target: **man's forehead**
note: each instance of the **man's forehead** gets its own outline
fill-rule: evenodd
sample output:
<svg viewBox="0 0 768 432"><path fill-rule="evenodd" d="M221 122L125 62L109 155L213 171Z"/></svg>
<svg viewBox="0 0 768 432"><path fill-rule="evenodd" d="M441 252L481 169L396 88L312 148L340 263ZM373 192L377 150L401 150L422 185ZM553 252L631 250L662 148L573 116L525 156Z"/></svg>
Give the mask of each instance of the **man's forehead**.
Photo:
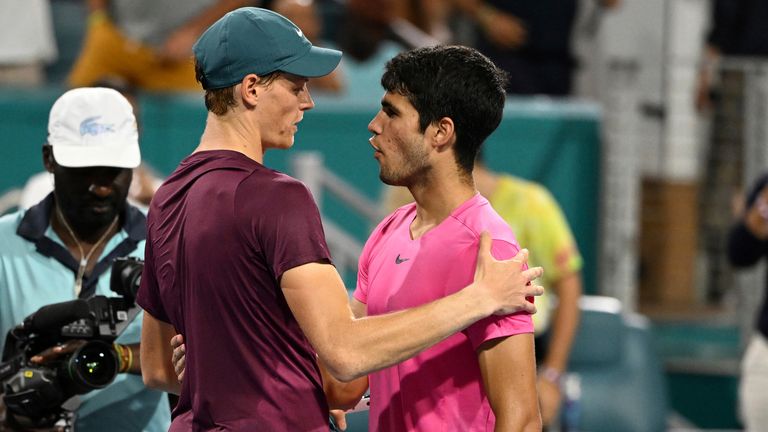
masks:
<svg viewBox="0 0 768 432"><path fill-rule="evenodd" d="M309 79L306 77L285 72L282 72L280 76L290 81L295 83L300 84L306 83Z"/></svg>
<svg viewBox="0 0 768 432"><path fill-rule="evenodd" d="M383 96L381 100L382 106L390 106L402 109L409 107L414 108L409 99L405 96L395 92L387 91Z"/></svg>

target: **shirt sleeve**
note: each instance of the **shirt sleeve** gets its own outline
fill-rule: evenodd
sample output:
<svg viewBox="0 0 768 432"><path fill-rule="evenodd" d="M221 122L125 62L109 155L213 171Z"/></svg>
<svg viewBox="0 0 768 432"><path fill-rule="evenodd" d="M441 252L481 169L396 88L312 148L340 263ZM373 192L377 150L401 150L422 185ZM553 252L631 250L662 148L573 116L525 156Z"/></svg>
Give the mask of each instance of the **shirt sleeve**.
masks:
<svg viewBox="0 0 768 432"><path fill-rule="evenodd" d="M253 241L258 245L275 278L279 280L284 272L294 267L313 262L322 262L331 263L331 257L326 242L319 211L309 190L300 182L294 179L279 181L271 193L274 206L266 211L262 208L250 212ZM247 200L242 191L238 190L238 197Z"/></svg>
<svg viewBox="0 0 768 432"><path fill-rule="evenodd" d="M142 272L140 285L136 299L136 303L153 317L170 324L170 319L162 303L160 290L157 279L152 242L149 227L147 228L147 238L145 245L144 268Z"/></svg>
<svg viewBox="0 0 768 432"><path fill-rule="evenodd" d="M374 232L366 243L358 260L358 270L356 288L353 294L353 298L367 305L368 301L368 272L370 253L370 249L373 237L373 236L379 232Z"/></svg>
<svg viewBox="0 0 768 432"><path fill-rule="evenodd" d="M533 325L532 316L526 312L519 312L510 315L502 316L493 315L480 320L466 328L463 332L469 339L474 349L478 349L484 342L497 338L511 336L516 334L529 333L533 333L534 329ZM501 240L494 240L492 246L492 255L497 259L509 259L515 256L520 249L517 245ZM533 298L529 298L529 301L533 302Z"/></svg>

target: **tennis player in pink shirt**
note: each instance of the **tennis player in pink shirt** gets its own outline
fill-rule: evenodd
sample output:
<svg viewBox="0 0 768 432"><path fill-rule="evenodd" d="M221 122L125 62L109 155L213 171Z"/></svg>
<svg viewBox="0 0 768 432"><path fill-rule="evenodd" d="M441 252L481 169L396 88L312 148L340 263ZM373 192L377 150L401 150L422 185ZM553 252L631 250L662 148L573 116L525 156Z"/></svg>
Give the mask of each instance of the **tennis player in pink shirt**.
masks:
<svg viewBox="0 0 768 432"><path fill-rule="evenodd" d="M475 156L482 142L500 123L504 102L504 75L492 62L472 48L452 46L424 48L400 54L388 63L381 81L385 91L380 110L369 125L381 180L387 184L408 187L417 202L401 207L379 224L368 240L359 261L359 276L351 307L358 317L383 314L418 306L452 294L472 280L480 234L486 230L493 238L492 254L499 260L514 256L520 249L510 228L475 189L472 173ZM542 430L536 390L533 326L529 313L484 318L406 361L368 375L371 395L370 430L382 432L421 431L525 431Z"/></svg>

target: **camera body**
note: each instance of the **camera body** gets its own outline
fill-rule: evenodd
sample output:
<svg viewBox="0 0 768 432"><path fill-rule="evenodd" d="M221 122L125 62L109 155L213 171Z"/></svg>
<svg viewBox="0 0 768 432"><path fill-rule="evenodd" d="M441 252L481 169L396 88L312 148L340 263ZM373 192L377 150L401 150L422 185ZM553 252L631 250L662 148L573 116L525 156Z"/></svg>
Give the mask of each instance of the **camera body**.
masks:
<svg viewBox="0 0 768 432"><path fill-rule="evenodd" d="M97 296L48 305L41 308L8 332L0 366L0 383L2 383L3 399L9 413L20 416L32 427L44 427L52 425L62 416L62 404L74 396L105 387L113 381L118 372L119 360L111 344L125 329L141 310L135 305L135 296L140 283L143 261L130 257L116 259L112 267L110 287L119 297ZM81 340L85 341L75 351L46 364L37 364L30 362L30 358L39 352L68 340Z"/></svg>

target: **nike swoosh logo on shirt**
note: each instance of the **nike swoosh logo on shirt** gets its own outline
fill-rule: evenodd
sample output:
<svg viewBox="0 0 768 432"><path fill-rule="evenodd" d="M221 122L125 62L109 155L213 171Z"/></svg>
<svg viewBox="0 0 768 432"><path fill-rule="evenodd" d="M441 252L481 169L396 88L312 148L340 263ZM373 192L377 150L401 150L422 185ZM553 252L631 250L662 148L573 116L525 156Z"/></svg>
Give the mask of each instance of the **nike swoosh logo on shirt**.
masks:
<svg viewBox="0 0 768 432"><path fill-rule="evenodd" d="M409 258L403 258L401 259L399 254L398 254L395 260L396 265L397 264L400 264L404 262L409 260Z"/></svg>

